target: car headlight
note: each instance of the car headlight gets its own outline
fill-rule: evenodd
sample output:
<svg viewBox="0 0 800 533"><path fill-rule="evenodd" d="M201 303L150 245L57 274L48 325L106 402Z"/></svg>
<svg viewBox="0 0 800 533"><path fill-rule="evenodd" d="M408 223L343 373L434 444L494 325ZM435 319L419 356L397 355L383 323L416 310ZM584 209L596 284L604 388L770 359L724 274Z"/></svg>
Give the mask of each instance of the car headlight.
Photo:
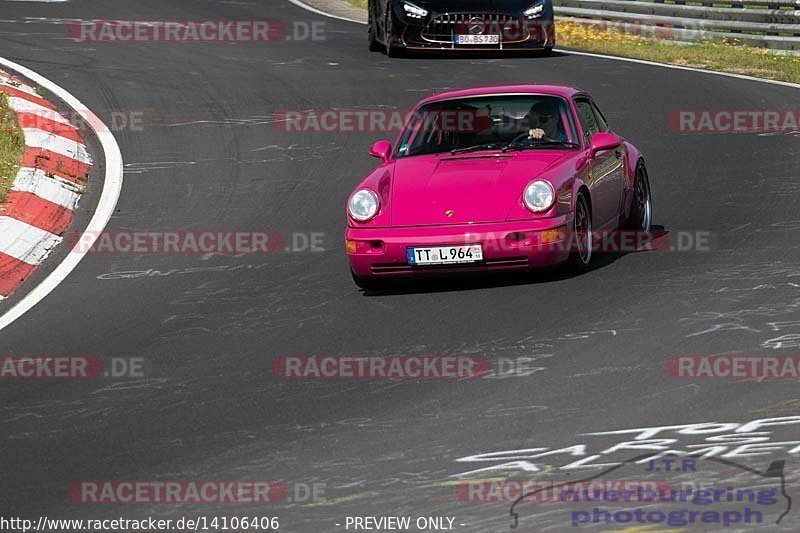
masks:
<svg viewBox="0 0 800 533"><path fill-rule="evenodd" d="M369 189L361 189L352 195L348 203L348 210L351 217L360 222L365 222L371 219L377 214L379 205L377 194Z"/></svg>
<svg viewBox="0 0 800 533"><path fill-rule="evenodd" d="M529 19L537 18L541 16L544 10L544 1L540 0L532 6L523 12L524 16Z"/></svg>
<svg viewBox="0 0 800 533"><path fill-rule="evenodd" d="M425 18L428 14L428 10L422 8L410 2L404 2L403 6L406 14L411 18L420 19Z"/></svg>
<svg viewBox="0 0 800 533"><path fill-rule="evenodd" d="M527 208L535 213L540 213L546 211L551 208L555 200L555 193L553 188L547 181L541 180L535 180L528 185L525 190L523 196L524 202Z"/></svg>

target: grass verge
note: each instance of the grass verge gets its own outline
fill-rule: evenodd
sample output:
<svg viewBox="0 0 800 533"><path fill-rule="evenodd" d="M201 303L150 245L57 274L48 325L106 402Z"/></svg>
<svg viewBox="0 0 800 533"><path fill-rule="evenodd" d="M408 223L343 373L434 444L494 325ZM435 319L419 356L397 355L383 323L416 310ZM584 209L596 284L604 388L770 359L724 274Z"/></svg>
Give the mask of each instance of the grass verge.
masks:
<svg viewBox="0 0 800 533"><path fill-rule="evenodd" d="M700 68L796 83L800 83L800 57L792 55L777 55L765 49L744 45L735 40L711 41L688 44L677 44L664 40L649 40L633 35L628 35L595 25L579 23L568 18L556 18L557 42L559 47L583 51L651 61L675 65ZM365 7L368 0L345 0L351 4L360 7Z"/></svg>
<svg viewBox="0 0 800 533"><path fill-rule="evenodd" d="M0 203L4 202L8 191L11 187L18 171L25 148L24 137L20 128L15 114L8 106L6 93L0 91Z"/></svg>
<svg viewBox="0 0 800 533"><path fill-rule="evenodd" d="M705 41L692 44L676 44L663 40L650 40L635 36L601 30L566 19L559 19L557 23L558 46L577 50L638 59L752 76L762 78L800 83L800 57L792 55L777 55L765 49L740 44L737 40Z"/></svg>

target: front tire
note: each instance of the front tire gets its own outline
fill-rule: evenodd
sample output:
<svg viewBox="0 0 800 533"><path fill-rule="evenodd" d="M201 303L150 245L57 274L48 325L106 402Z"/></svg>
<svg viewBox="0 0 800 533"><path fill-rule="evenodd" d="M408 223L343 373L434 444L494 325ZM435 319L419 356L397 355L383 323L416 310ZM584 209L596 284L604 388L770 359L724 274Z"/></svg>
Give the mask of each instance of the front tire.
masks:
<svg viewBox="0 0 800 533"><path fill-rule="evenodd" d="M573 223L573 231L571 244L574 248L569 257L569 264L572 269L578 271L585 271L590 268L593 254L593 238L591 212L588 201L581 191L576 199Z"/></svg>
<svg viewBox="0 0 800 533"><path fill-rule="evenodd" d="M392 43L394 32L391 12L387 16L385 27L385 40L386 44L385 47L386 55L390 58L397 58L402 56L404 51L402 48L393 45Z"/></svg>
<svg viewBox="0 0 800 533"><path fill-rule="evenodd" d="M382 50L382 47L380 43L377 38L377 30L375 26L375 22L372 13L372 9L369 5L368 38L369 52L378 52Z"/></svg>
<svg viewBox="0 0 800 533"><path fill-rule="evenodd" d="M632 204L629 216L626 225L628 229L640 231L650 231L652 222L652 201L649 180L646 169L643 163L640 163L637 168L634 184Z"/></svg>

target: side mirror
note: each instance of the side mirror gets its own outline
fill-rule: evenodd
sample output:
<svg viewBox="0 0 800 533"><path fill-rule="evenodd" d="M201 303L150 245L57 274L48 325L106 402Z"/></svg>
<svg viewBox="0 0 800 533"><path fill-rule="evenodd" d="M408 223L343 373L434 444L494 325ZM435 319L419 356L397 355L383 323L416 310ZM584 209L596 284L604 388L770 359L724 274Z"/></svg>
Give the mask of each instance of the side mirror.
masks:
<svg viewBox="0 0 800 533"><path fill-rule="evenodd" d="M392 147L391 143L385 140L381 140L374 143L370 149L370 155L374 157L378 158L385 162L389 160L389 154L391 153Z"/></svg>
<svg viewBox="0 0 800 533"><path fill-rule="evenodd" d="M594 158L598 152L616 149L621 146L622 140L618 135L608 132L597 132L591 139L589 153L590 158Z"/></svg>

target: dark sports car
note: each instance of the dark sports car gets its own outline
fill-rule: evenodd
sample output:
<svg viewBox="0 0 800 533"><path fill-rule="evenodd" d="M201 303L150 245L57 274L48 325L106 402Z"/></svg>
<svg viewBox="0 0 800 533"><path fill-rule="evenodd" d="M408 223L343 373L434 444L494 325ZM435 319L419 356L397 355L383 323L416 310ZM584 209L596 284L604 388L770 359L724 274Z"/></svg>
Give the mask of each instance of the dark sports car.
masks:
<svg viewBox="0 0 800 533"><path fill-rule="evenodd" d="M396 56L407 50L450 50L454 51L519 49L537 51L548 56L555 45L555 33L552 0L413 0L369 0L369 46L372 51L385 50L390 57Z"/></svg>

